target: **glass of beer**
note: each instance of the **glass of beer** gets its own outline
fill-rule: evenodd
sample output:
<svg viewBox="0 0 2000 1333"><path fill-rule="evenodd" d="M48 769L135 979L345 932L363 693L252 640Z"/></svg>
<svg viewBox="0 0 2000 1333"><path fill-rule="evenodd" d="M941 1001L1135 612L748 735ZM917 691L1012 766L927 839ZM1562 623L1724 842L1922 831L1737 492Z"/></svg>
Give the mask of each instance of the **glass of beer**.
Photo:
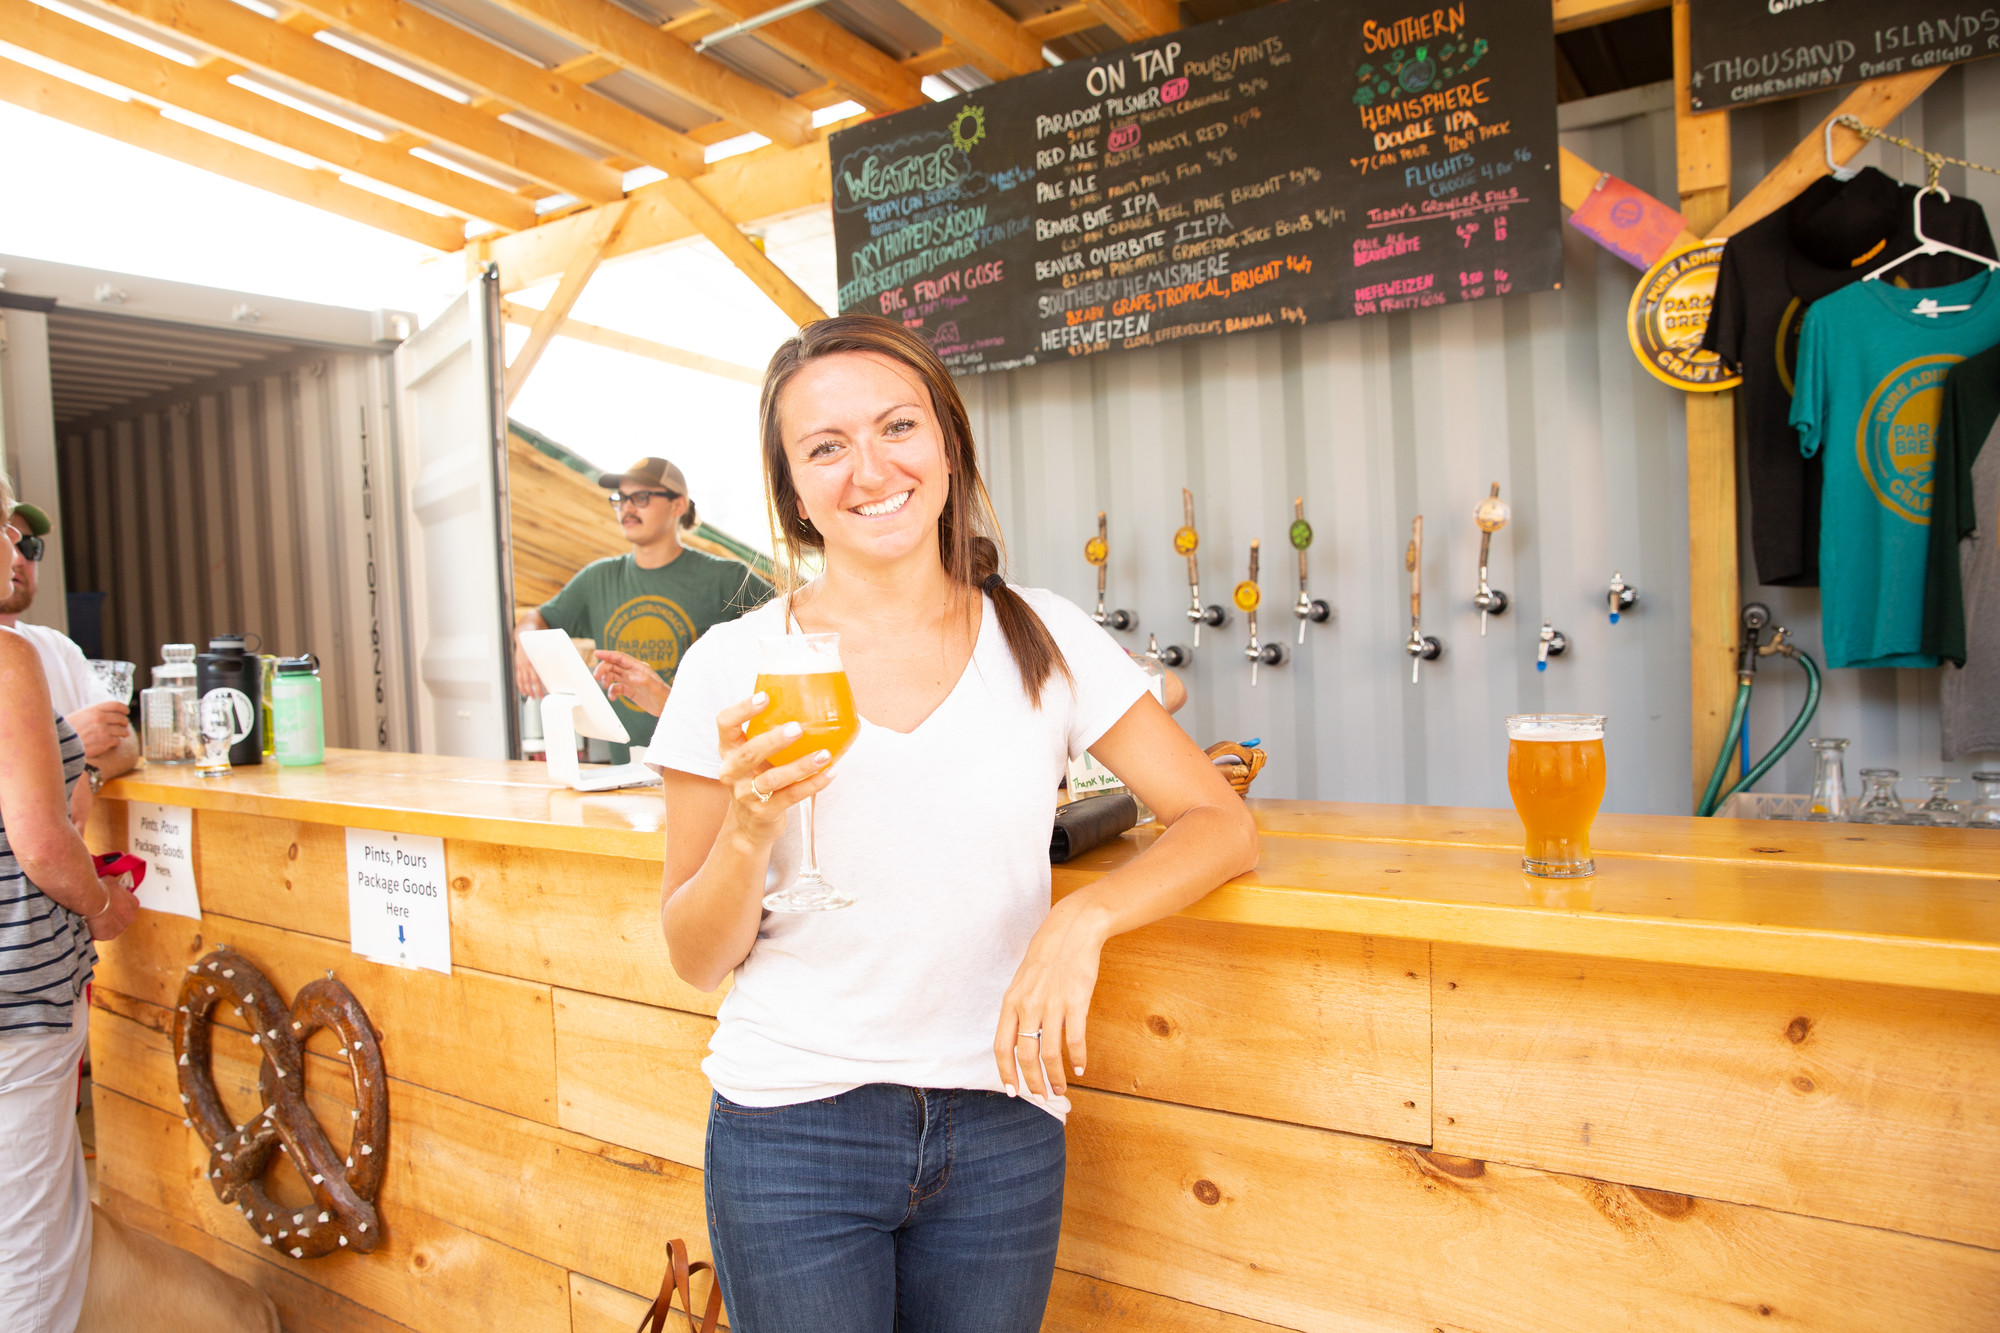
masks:
<svg viewBox="0 0 2000 1333"><path fill-rule="evenodd" d="M1577 878L1595 874L1588 836L1604 794L1606 779L1602 739L1605 718L1601 715L1569 714L1524 714L1508 716L1508 783L1517 813L1525 828L1524 872L1540 877Z"/></svg>
<svg viewBox="0 0 2000 1333"><path fill-rule="evenodd" d="M769 695L769 706L748 723L748 734L753 738L794 721L803 728L800 737L771 756L767 763L776 768L825 749L836 762L855 740L860 721L839 655L837 633L791 635L760 639L756 690ZM762 906L773 912L829 911L851 906L854 900L827 882L817 865L815 832L815 796L803 805L804 859L795 881L765 896Z"/></svg>

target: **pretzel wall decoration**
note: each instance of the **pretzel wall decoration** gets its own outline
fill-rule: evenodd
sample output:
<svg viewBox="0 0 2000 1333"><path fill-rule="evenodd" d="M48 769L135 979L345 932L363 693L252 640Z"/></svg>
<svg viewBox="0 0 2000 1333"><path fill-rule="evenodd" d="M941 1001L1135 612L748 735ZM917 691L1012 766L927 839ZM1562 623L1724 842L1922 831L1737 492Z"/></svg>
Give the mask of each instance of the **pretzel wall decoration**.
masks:
<svg viewBox="0 0 2000 1333"><path fill-rule="evenodd" d="M330 974L301 988L289 1010L270 981L241 955L224 946L190 967L181 987L174 1032L178 1084L188 1126L197 1130L211 1151L207 1175L219 1199L238 1208L264 1242L297 1259L318 1258L345 1248L366 1254L379 1244L382 1230L374 1203L386 1168L388 1105L385 1071L376 1035L359 1001ZM247 1125L237 1125L225 1111L216 1090L211 1062L214 1012L227 999L245 1016L262 1055L258 1083L263 1111ZM304 1046L322 1026L338 1033L354 1085L353 1130L344 1163L304 1099ZM316 1203L302 1210L271 1201L259 1182L277 1154L285 1154L308 1182Z"/></svg>

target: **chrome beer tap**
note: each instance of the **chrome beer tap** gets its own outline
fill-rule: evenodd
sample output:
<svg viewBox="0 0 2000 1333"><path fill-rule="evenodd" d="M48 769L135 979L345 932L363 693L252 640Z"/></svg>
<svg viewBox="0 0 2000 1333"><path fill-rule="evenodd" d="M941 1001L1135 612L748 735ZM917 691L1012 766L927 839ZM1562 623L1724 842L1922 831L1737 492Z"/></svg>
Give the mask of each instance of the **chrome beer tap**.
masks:
<svg viewBox="0 0 2000 1333"><path fill-rule="evenodd" d="M1171 644L1163 648L1158 645L1156 635L1149 634L1149 643L1146 656L1157 664L1167 668L1179 668L1185 666L1190 659L1189 649L1181 645Z"/></svg>
<svg viewBox="0 0 2000 1333"><path fill-rule="evenodd" d="M1251 666L1251 684L1255 688L1259 665L1275 666L1284 664L1288 657L1287 649L1280 643L1259 644L1257 625L1257 611L1261 601L1261 593L1258 582L1260 542L1253 538L1250 544L1249 577L1234 588L1233 597L1234 605L1247 614L1250 636L1245 655Z"/></svg>
<svg viewBox="0 0 2000 1333"><path fill-rule="evenodd" d="M1636 589L1626 584L1620 572L1615 571L1605 597L1609 610L1609 623L1615 625L1619 622L1622 613L1632 607L1639 598Z"/></svg>
<svg viewBox="0 0 2000 1333"><path fill-rule="evenodd" d="M1474 604L1481 612L1481 636L1486 637L1488 616L1504 613L1510 603L1506 592L1491 587L1489 581L1489 560L1492 535L1503 528L1512 516L1510 506L1500 499L1500 483L1493 482L1489 496L1475 508L1475 521L1482 533L1480 551L1478 581Z"/></svg>
<svg viewBox="0 0 2000 1333"><path fill-rule="evenodd" d="M1546 671L1549 658L1559 656L1566 652L1568 645L1566 636L1553 628L1550 622L1545 620L1539 634L1537 672Z"/></svg>
<svg viewBox="0 0 2000 1333"><path fill-rule="evenodd" d="M1436 637L1423 634L1420 625L1421 599L1421 566L1423 519L1420 514L1413 519L1411 539L1406 549L1406 568L1410 575L1411 632L1404 649L1412 657L1412 684L1418 683L1421 661L1439 659L1443 650L1442 642Z"/></svg>
<svg viewBox="0 0 2000 1333"><path fill-rule="evenodd" d="M1308 572L1307 551L1312 542L1313 534L1310 524L1303 517L1303 498L1298 496L1295 500L1295 517L1289 531L1290 540L1298 553L1299 577L1299 594L1293 610L1299 621L1298 643L1304 645L1307 621L1317 624L1324 623L1333 615L1330 605L1326 600L1312 598L1307 590Z"/></svg>
<svg viewBox="0 0 2000 1333"><path fill-rule="evenodd" d="M1197 555L1199 536L1194 524L1194 509L1191 491L1183 487L1184 524L1173 536L1173 546L1176 553L1186 556L1190 597L1187 618L1194 628L1193 647L1200 647L1201 627L1205 624L1218 628L1226 622L1226 613L1220 605L1203 606L1200 601Z"/></svg>
<svg viewBox="0 0 2000 1333"><path fill-rule="evenodd" d="M1136 628L1136 616L1128 610L1114 610L1107 613L1105 606L1108 559L1108 545L1106 539L1106 512L1100 510L1097 517L1098 527L1096 536L1088 540L1084 549L1087 561L1097 568L1097 601L1093 618L1097 624L1119 631L1127 631Z"/></svg>

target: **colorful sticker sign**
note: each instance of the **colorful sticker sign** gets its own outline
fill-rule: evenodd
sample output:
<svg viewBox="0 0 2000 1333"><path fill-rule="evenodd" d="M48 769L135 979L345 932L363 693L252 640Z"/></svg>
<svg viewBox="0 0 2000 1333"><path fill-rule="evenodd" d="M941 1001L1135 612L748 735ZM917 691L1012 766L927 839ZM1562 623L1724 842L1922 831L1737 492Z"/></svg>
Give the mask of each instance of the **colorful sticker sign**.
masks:
<svg viewBox="0 0 2000 1333"><path fill-rule="evenodd" d="M1636 356L1648 371L1665 383L1688 391L1711 392L1734 387L1741 377L1728 369L1715 354L1700 350L1714 298L1724 242L1717 239L1675 251L1653 266L1638 283L1628 309L1628 337Z"/></svg>

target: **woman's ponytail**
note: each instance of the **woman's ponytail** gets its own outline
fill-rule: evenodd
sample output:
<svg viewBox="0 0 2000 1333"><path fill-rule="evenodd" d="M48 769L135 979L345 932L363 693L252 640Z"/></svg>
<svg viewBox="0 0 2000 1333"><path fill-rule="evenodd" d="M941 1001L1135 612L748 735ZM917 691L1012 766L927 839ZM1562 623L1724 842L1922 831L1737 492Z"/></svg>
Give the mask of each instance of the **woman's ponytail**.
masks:
<svg viewBox="0 0 2000 1333"><path fill-rule="evenodd" d="M992 598L995 613L1032 704L1039 708L1043 689L1058 671L1072 686L1075 679L1061 651L1044 622L1020 594L1007 585L999 572L999 553L996 544L986 536L975 536L970 541L971 583Z"/></svg>

